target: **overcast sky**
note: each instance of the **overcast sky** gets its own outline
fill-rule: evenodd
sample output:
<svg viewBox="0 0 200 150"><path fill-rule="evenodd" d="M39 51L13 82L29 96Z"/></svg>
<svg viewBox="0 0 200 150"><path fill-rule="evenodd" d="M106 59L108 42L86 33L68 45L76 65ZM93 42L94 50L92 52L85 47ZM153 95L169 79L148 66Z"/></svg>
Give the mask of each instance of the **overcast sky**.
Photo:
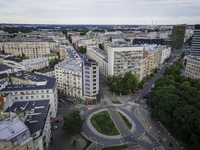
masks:
<svg viewBox="0 0 200 150"><path fill-rule="evenodd" d="M10 23L45 24L133 24L137 25L138 24L143 25L152 24L152 20L158 24L179 24L183 23L190 24L195 24L200 23L200 0L0 0L0 23Z"/></svg>

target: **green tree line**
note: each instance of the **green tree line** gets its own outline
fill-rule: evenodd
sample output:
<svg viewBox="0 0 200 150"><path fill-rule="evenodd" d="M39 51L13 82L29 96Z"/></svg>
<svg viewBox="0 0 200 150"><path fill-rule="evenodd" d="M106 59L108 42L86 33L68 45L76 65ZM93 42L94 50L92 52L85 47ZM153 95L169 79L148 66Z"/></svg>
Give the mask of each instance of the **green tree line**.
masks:
<svg viewBox="0 0 200 150"><path fill-rule="evenodd" d="M164 77L160 77L155 83L154 90L153 88L147 100L147 104L151 105L152 110L151 114L152 118L156 118L166 125L172 127L173 131L178 135L180 139L188 143L192 148L196 150L200 148L200 81L195 79L182 77L181 74L181 69L184 67L180 61L176 61L174 64L167 67L164 73Z"/></svg>

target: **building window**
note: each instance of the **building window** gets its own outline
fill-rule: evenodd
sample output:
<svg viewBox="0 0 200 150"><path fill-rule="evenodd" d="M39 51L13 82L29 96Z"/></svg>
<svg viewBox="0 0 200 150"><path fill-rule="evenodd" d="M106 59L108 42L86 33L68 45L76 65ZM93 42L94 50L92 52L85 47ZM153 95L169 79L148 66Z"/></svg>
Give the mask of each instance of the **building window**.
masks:
<svg viewBox="0 0 200 150"><path fill-rule="evenodd" d="M14 139L13 142L14 147L16 144L17 146L18 141L17 143L17 139Z"/></svg>
<svg viewBox="0 0 200 150"><path fill-rule="evenodd" d="M90 82L90 80L86 79L85 80L86 82Z"/></svg>
<svg viewBox="0 0 200 150"><path fill-rule="evenodd" d="M45 91L48 93L49 93L49 90Z"/></svg>
<svg viewBox="0 0 200 150"><path fill-rule="evenodd" d="M47 95L47 98L49 98L49 95Z"/></svg>
<svg viewBox="0 0 200 150"><path fill-rule="evenodd" d="M41 93L44 93L44 91L41 91Z"/></svg>
<svg viewBox="0 0 200 150"><path fill-rule="evenodd" d="M22 136L22 139L25 140L26 138L26 134L25 132Z"/></svg>
<svg viewBox="0 0 200 150"><path fill-rule="evenodd" d="M87 87L84 89L89 90L91 89Z"/></svg>
<svg viewBox="0 0 200 150"><path fill-rule="evenodd" d="M15 92L15 94L18 94L18 92Z"/></svg>
<svg viewBox="0 0 200 150"><path fill-rule="evenodd" d="M86 83L85 84L86 86L90 86L90 84Z"/></svg>
<svg viewBox="0 0 200 150"><path fill-rule="evenodd" d="M39 98L38 94L37 96L36 94L36 98Z"/></svg>
<svg viewBox="0 0 200 150"><path fill-rule="evenodd" d="M40 96L43 98L44 98L44 95Z"/></svg>
<svg viewBox="0 0 200 150"><path fill-rule="evenodd" d="M85 67L86 70L89 70L89 67Z"/></svg>
<svg viewBox="0 0 200 150"><path fill-rule="evenodd" d="M34 99L34 96L31 96L31 99Z"/></svg>
<svg viewBox="0 0 200 150"><path fill-rule="evenodd" d="M39 93L37 90L36 93Z"/></svg>
<svg viewBox="0 0 200 150"><path fill-rule="evenodd" d="M85 71L86 75L87 74L91 73L89 71Z"/></svg>
<svg viewBox="0 0 200 150"><path fill-rule="evenodd" d="M18 100L18 97L15 97L15 100Z"/></svg>
<svg viewBox="0 0 200 150"><path fill-rule="evenodd" d="M89 78L91 76L85 75L86 78Z"/></svg>
<svg viewBox="0 0 200 150"><path fill-rule="evenodd" d="M20 98L21 99L23 99L22 95Z"/></svg>
<svg viewBox="0 0 200 150"><path fill-rule="evenodd" d="M87 94L90 94L90 92L86 91Z"/></svg>
<svg viewBox="0 0 200 150"><path fill-rule="evenodd" d="M26 99L28 99L28 96L26 96Z"/></svg>

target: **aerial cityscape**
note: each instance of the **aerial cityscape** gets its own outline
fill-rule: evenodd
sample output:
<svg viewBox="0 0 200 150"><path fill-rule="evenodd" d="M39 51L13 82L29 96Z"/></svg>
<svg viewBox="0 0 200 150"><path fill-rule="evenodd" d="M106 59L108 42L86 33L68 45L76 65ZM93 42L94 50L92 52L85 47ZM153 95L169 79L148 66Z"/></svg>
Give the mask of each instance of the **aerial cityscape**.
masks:
<svg viewBox="0 0 200 150"><path fill-rule="evenodd" d="M0 150L200 150L200 21L200 5L199 1L144 0L140 1L104 0L97 1L89 0L61 1L0 0L0 107Z"/></svg>

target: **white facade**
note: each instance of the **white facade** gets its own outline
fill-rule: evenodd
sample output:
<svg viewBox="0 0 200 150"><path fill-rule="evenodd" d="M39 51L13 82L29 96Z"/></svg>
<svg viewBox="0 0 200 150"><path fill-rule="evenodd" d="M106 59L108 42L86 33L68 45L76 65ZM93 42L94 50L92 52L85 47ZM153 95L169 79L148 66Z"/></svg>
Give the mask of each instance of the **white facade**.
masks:
<svg viewBox="0 0 200 150"><path fill-rule="evenodd" d="M149 32L149 38L152 39L157 38L157 32Z"/></svg>
<svg viewBox="0 0 200 150"><path fill-rule="evenodd" d="M93 101L97 99L97 96L99 92L99 68L98 63L94 60L90 59L88 60L81 65L83 65L82 69L83 79L83 88L82 86L83 96L85 101Z"/></svg>
<svg viewBox="0 0 200 150"><path fill-rule="evenodd" d="M60 63L56 65L55 66L55 77L58 84L58 90L60 90L64 92L66 94L72 95L72 96L80 98L82 97L82 69L81 65L82 61L81 59L75 59L73 60L65 60Z"/></svg>
<svg viewBox="0 0 200 150"><path fill-rule="evenodd" d="M47 58L43 57L40 58L28 59L21 62L20 63L23 67L23 69L24 67L26 71L32 71L34 69L38 69L43 68L49 66L49 60Z"/></svg>
<svg viewBox="0 0 200 150"><path fill-rule="evenodd" d="M136 75L141 76L142 63L143 51L143 46L133 46L122 45L118 46L109 46L108 49L108 75L117 75L122 74L122 75L129 71L131 71L133 75Z"/></svg>

